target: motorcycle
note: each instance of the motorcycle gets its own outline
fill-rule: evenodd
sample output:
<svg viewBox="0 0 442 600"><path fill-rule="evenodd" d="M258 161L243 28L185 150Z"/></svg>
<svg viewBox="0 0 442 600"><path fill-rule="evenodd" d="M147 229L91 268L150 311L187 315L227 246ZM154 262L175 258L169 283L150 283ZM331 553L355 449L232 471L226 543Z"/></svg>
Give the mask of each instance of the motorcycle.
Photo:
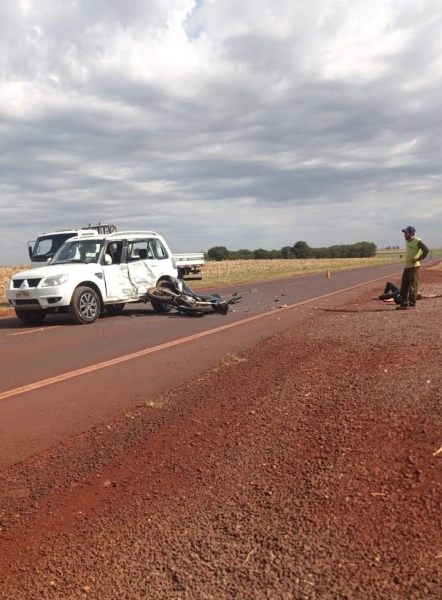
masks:
<svg viewBox="0 0 442 600"><path fill-rule="evenodd" d="M181 314L200 316L205 314L214 313L226 315L230 307L240 301L241 298L236 291L228 300L222 299L219 294L205 295L201 295L197 294L187 286L183 280L174 278L170 281L161 282L159 286L149 288L146 292L146 300L150 301L155 311L161 313L169 312L172 308L176 310Z"/></svg>

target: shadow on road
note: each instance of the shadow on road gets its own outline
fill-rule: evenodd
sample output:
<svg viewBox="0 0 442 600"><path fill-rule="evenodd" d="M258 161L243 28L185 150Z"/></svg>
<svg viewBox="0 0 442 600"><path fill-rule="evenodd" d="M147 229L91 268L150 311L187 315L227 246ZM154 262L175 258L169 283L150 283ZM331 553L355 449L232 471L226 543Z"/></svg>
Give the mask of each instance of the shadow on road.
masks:
<svg viewBox="0 0 442 600"><path fill-rule="evenodd" d="M42 323L34 326L25 325L19 321L15 314L7 315L2 317L0 312L0 330L14 330L45 329L53 327L75 327L79 326L72 322L67 314L60 314L48 315ZM127 309L118 315L111 315L104 312L95 323L103 320L123 318L137 318L154 317L158 318L177 319L188 318L192 319L210 315L186 315L175 311L163 314L158 314L152 309L142 308L144 309Z"/></svg>

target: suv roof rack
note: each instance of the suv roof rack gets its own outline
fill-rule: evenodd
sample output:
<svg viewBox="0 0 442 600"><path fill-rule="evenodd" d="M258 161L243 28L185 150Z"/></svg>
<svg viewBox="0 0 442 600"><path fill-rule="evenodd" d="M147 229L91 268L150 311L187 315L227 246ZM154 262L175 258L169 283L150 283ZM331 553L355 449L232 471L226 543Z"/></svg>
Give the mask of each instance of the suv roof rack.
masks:
<svg viewBox="0 0 442 600"><path fill-rule="evenodd" d="M147 230L136 230L132 231L120 231L111 233L105 237L110 237L124 235L122 236L133 235L147 235L145 234L154 235L158 235L156 232Z"/></svg>
<svg viewBox="0 0 442 600"><path fill-rule="evenodd" d="M97 231L100 234L111 234L117 232L117 229L115 225L105 224L103 224L99 223L98 225L94 225L94 226L90 224L88 226L80 228L83 230L88 230L92 229Z"/></svg>
<svg viewBox="0 0 442 600"><path fill-rule="evenodd" d="M60 233L73 231L74 232L79 232L85 230L89 231L93 230L97 232L102 235L116 232L117 230L116 225L98 223L98 225L93 225L89 224L88 226L80 227L67 228L56 230L55 229L54 233ZM49 232L45 233L41 235L48 235Z"/></svg>
<svg viewBox="0 0 442 600"><path fill-rule="evenodd" d="M101 234L98 231L94 230L89 230L85 229L87 230L81 230L77 231L73 237L82 237L80 238L87 237L96 237Z"/></svg>

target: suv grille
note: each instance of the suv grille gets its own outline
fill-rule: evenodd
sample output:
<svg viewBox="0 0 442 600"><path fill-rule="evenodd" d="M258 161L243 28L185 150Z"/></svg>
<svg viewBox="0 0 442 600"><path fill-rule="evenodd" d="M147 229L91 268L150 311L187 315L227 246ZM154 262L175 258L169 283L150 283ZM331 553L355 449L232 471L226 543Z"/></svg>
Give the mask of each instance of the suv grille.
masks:
<svg viewBox="0 0 442 600"><path fill-rule="evenodd" d="M38 300L36 299L19 299L14 301L16 306L25 306L34 305L39 307L40 306Z"/></svg>
<svg viewBox="0 0 442 600"><path fill-rule="evenodd" d="M28 278L27 280L25 279L17 279L13 280L13 285L14 289L19 289L24 281L27 281L28 287L29 288L36 288L40 282L42 278Z"/></svg>

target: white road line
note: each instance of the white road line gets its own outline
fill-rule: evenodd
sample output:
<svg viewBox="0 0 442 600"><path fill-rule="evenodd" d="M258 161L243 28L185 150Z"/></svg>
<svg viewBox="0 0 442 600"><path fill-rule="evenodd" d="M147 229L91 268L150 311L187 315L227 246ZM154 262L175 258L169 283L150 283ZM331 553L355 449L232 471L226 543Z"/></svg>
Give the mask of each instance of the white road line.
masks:
<svg viewBox="0 0 442 600"><path fill-rule="evenodd" d="M24 335L32 333L43 332L47 332L57 328L60 328L60 326L54 325L55 326L41 328L33 329L7 334L7 337L11 336Z"/></svg>

